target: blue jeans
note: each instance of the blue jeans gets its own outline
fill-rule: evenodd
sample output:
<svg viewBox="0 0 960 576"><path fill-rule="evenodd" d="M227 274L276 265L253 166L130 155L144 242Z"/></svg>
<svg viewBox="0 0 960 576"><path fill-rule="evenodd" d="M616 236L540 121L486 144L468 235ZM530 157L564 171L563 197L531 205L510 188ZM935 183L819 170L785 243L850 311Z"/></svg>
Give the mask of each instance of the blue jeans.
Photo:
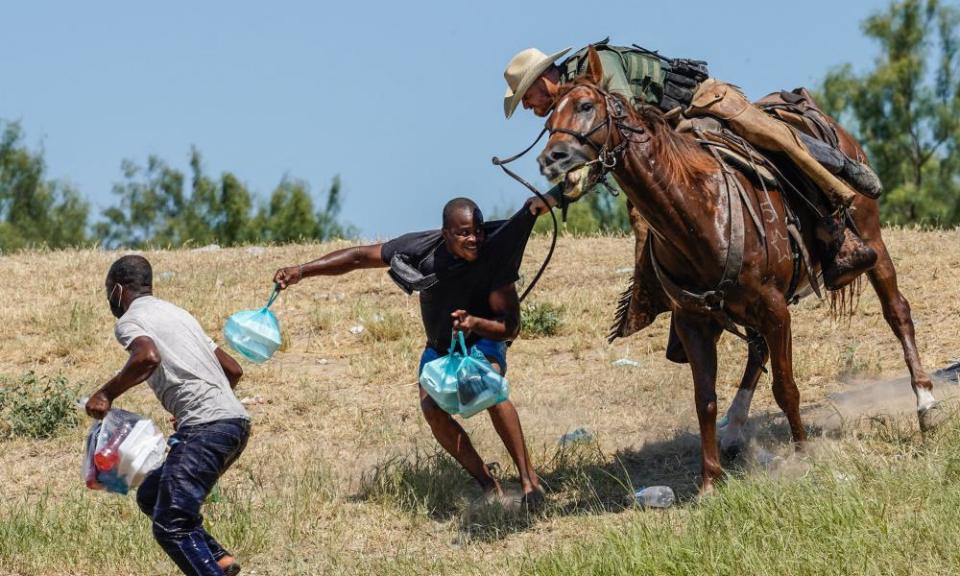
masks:
<svg viewBox="0 0 960 576"><path fill-rule="evenodd" d="M506 355L507 349L506 342L486 339L480 339L474 345L489 359L499 364L501 368L501 375L506 377L507 366ZM446 355L446 352L440 352L429 346L426 346L421 356L418 372L420 374L425 364L431 361Z"/></svg>
<svg viewBox="0 0 960 576"><path fill-rule="evenodd" d="M137 492L137 503L141 510L152 519L154 538L184 574L200 576L221 576L223 572L216 562L229 553L204 530L200 509L205 499L219 478L239 456L246 446L250 431L250 421L243 419L227 419L180 428L169 440L170 450L163 465L146 477Z"/></svg>

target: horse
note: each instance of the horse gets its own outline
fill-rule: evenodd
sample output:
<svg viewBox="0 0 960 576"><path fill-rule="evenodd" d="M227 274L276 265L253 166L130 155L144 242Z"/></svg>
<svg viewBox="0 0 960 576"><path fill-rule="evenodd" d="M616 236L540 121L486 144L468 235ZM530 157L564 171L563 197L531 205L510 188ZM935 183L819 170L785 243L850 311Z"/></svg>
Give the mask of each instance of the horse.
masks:
<svg viewBox="0 0 960 576"><path fill-rule="evenodd" d="M675 131L660 111L650 107L637 111L618 95L607 93L600 85L603 73L598 55L590 50L587 71L575 82L561 87L546 126L550 138L538 159L542 174L551 181L580 178L586 165L611 173L649 227L650 254L656 262L657 277L670 297L674 326L692 370L695 402L701 440L701 494L710 493L722 473L720 450L735 452L744 444L743 430L756 384L770 359L774 399L786 416L794 444L799 448L807 437L799 412L800 396L793 374L790 296L817 281L819 262L813 253L808 259L813 265L797 266L792 254L788 216L791 212L779 189L756 185L744 170L729 170L691 134ZM852 206L852 219L863 240L878 253L878 261L866 274L881 303L885 319L901 344L916 398L921 430L928 431L943 421L944 412L934 398L932 382L918 355L909 303L898 288L896 271L882 238L877 202L859 194ZM727 412L727 422L719 448L717 438L717 341L725 329L737 332L740 326L753 336L740 386ZM842 151L852 158L866 158L856 139L834 122ZM803 226L802 240L806 247L814 247L813 226ZM747 215L763 214L752 221Z"/></svg>

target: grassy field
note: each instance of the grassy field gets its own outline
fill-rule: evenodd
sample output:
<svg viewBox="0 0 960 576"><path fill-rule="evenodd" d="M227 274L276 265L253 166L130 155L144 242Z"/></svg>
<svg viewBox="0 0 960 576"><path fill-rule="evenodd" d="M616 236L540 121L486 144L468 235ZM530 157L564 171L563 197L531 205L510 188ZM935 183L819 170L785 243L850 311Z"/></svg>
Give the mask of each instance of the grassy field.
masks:
<svg viewBox="0 0 960 576"><path fill-rule="evenodd" d="M933 438L921 439L914 420L866 420L835 437L815 439L802 453L794 454L764 375L755 401L752 452L730 467L731 476L714 498L695 500L699 453L689 369L664 360L666 318L633 338L608 345L604 339L618 293L629 278L631 238L562 238L551 266L530 301L562 306L555 335L520 338L510 350L510 382L537 467L549 489L547 508L537 517L474 503L478 493L467 476L438 451L416 403L415 366L423 343L416 298L405 296L381 270L332 279L312 279L285 292L274 308L283 326L286 347L271 362L247 369L237 395L248 400L255 427L248 449L221 483L221 498L204 508L214 534L239 556L246 574L839 574L949 574L960 570L960 432L953 424ZM118 253L85 250L0 256L0 304L4 329L0 351L0 574L175 574L175 568L152 540L149 524L131 498L86 491L79 476L85 420L14 399L87 394L117 370L126 357L115 341L102 287L106 269ZM155 270L155 293L190 310L218 342L224 321L234 311L263 305L276 267L307 260L344 243L271 248L148 252ZM827 303L809 299L794 308L795 370L805 407L813 406L851 382L904 374L900 349L868 287L852 320L833 320ZM960 233L890 229L885 233L917 322L918 344L926 366L933 369L960 355ZM508 485L515 473L485 414L465 422L485 460L499 462ZM741 341L723 336L719 388L722 410L732 398L745 355ZM633 487L670 484L682 501L667 511L645 511L629 505ZM151 416L170 433L167 417L146 385L123 396L116 405ZM547 249L547 239L532 239L523 271L532 274ZM559 446L560 436L582 426L593 432L592 442ZM50 438L32 438L31 422L65 421ZM614 366L623 357L639 365Z"/></svg>

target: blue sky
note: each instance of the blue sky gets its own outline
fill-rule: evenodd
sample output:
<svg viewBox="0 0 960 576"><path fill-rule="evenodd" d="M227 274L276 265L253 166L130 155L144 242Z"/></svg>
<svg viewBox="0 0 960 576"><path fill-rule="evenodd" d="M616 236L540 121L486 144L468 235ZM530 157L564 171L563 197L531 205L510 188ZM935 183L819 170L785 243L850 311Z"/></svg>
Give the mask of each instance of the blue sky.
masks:
<svg viewBox="0 0 960 576"><path fill-rule="evenodd" d="M509 122L502 115L503 68L513 54L532 45L548 52L609 37L617 44L637 43L667 55L707 59L713 76L740 85L754 99L776 89L816 84L830 67L848 61L860 70L874 59L877 48L863 37L858 26L867 15L888 5L886 0L829 1L809 0L793 11L786 2L757 1L625 2L339 2L56 2L17 0L4 2L0 42L0 119L21 121L31 146L44 148L50 176L70 181L92 202L96 213L112 203L111 185L119 179L121 161L126 158L142 163L153 153L185 171L191 144L201 149L209 174L231 170L264 199L284 175L306 179L318 194L340 173L346 194L343 217L369 238L384 238L410 230L436 227L443 202L459 194L476 199L485 210L520 205L526 191L490 164L490 156L519 152L539 131L543 121L520 109ZM541 183L532 155L518 166L522 174Z"/></svg>

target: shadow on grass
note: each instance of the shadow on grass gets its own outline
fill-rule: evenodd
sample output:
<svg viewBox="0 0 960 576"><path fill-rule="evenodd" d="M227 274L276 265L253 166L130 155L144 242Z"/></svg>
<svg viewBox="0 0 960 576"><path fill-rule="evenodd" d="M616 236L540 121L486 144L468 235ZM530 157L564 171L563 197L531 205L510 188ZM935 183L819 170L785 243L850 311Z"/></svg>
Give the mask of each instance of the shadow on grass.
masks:
<svg viewBox="0 0 960 576"><path fill-rule="evenodd" d="M485 504L480 490L466 472L449 456L438 448L433 452L418 450L408 455L395 456L376 465L362 477L359 491L353 499L394 507L410 514L423 515L440 522L457 520L461 539L477 541L495 541L530 528L541 518L618 513L636 506L632 494L643 486L668 485L675 491L679 507L695 503L700 479L700 436L695 431L679 430L670 438L645 443L637 447L606 454L596 440L572 443L547 449L536 459L538 472L547 495L546 503L536 512L529 512L519 502L518 478L514 475L499 478L507 491L506 503ZM759 438L763 443L790 444L790 435L781 413L762 413L752 416L747 428L751 438ZM740 474L749 469L742 457L724 464L730 474ZM807 425L808 433L812 439L824 433L819 427Z"/></svg>

